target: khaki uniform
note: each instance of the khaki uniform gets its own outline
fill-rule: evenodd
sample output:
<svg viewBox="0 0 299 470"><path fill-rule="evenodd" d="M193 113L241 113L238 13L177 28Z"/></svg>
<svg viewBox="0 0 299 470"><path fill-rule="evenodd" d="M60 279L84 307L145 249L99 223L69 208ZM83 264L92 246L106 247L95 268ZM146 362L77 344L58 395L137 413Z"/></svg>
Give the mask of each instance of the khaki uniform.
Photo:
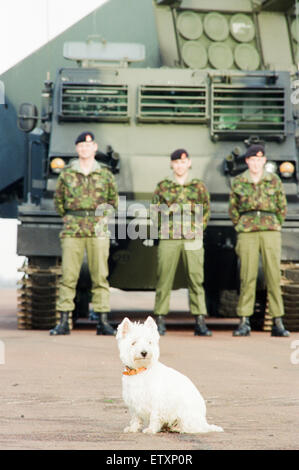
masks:
<svg viewBox="0 0 299 470"><path fill-rule="evenodd" d="M190 310L193 315L206 315L205 293L203 287L204 276L203 272L204 256L204 250L202 242L203 231L206 227L210 214L209 194L204 184L200 179L189 177L184 185L180 185L173 177L166 178L157 185L152 202L158 212L162 212L161 220L157 221L159 238L156 294L154 311L155 315L166 315L169 310L169 304L171 291L180 256L182 256L189 293ZM200 204L202 209L202 217L198 219L195 213ZM167 213L168 217L167 223L163 222L163 212ZM184 212L188 217L177 217L178 212ZM173 209L168 213L169 208Z"/></svg>
<svg viewBox="0 0 299 470"><path fill-rule="evenodd" d="M255 301L256 283L258 273L259 257L261 255L268 295L270 314L274 317L280 317L284 314L284 310L280 287L281 232L281 226L285 218L287 209L286 198L280 178L275 174L264 172L262 178L258 183L253 183L248 170L233 179L229 205L229 213L238 234L236 250L240 260L240 295L236 313L242 317L253 315Z"/></svg>
<svg viewBox="0 0 299 470"><path fill-rule="evenodd" d="M60 234L62 251L62 275L59 286L59 295L57 306L57 311L74 311L74 299L76 292L76 287L85 252L87 253L87 260L92 283L92 300L94 312L110 312L110 305L109 284L107 278L108 274L109 238L107 233L103 237L103 227L107 229L107 224L101 224L104 220L104 216L117 207L117 190L113 174L107 169L101 167L99 163L95 161L91 172L87 176L80 170L79 161L75 160L59 176L54 200L57 211L63 217L64 225ZM100 212L101 216L95 216L96 211L99 206L105 209Z"/></svg>
<svg viewBox="0 0 299 470"><path fill-rule="evenodd" d="M86 250L89 271L92 282L92 287L91 291L93 308L95 312L110 312L110 297L109 284L107 279L108 273L108 265L109 249L110 243L109 239L101 239L94 237L78 238L68 237L61 239L62 253L62 270L63 274L59 286L59 297L57 303L57 310L71 312L75 308L74 299L76 292L76 288L85 252Z"/></svg>
<svg viewBox="0 0 299 470"><path fill-rule="evenodd" d="M204 276L203 272L204 262L204 251L203 247L198 247L198 242L196 240L188 242L189 246L193 244L195 249L186 249L185 245L186 241L182 240L160 240L158 248L158 263L157 274L158 280L156 290L154 313L157 315L164 315L168 313L169 309L170 297L174 279L180 256L182 256L185 271L189 293L190 313L196 315L207 315L205 299L205 293L203 287Z"/></svg>

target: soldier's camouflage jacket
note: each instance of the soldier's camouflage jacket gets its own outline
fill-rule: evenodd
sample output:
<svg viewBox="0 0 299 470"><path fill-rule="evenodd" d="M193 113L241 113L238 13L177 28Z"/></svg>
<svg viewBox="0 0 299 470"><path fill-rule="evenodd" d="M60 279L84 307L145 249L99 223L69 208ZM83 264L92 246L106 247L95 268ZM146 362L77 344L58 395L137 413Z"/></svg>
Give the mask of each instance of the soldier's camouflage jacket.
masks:
<svg viewBox="0 0 299 470"><path fill-rule="evenodd" d="M86 176L80 169L79 160L75 158L62 172L59 176L54 197L54 201L57 212L63 217L64 226L60 234L60 238L69 237L93 237L100 236L100 230L108 231L107 223L102 224L103 220L107 222L107 216L117 207L118 198L118 194L114 176L107 168L103 167L96 161L95 161L91 172ZM68 214L68 211L76 211L88 210L96 212L97 215L81 216Z"/></svg>
<svg viewBox="0 0 299 470"><path fill-rule="evenodd" d="M151 218L153 226L157 227L158 235L159 239L197 239L202 238L204 229L206 228L210 215L210 197L207 189L205 185L200 179L192 177L190 172L188 178L184 185L180 185L172 175L158 183L153 196L151 206Z"/></svg>
<svg viewBox="0 0 299 470"><path fill-rule="evenodd" d="M232 184L229 203L229 214L237 232L272 231L280 231L287 212L287 203L285 194L281 180L276 174L264 171L261 180L257 183L253 183L249 170L247 170L234 178Z"/></svg>

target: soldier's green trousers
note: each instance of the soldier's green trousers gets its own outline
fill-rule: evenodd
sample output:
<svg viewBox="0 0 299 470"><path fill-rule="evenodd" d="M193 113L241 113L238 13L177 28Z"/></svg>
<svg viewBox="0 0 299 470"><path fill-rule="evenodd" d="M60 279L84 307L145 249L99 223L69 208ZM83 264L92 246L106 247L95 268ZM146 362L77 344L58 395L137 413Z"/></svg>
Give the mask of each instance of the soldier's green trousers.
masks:
<svg viewBox="0 0 299 470"><path fill-rule="evenodd" d="M62 276L59 285L59 295L56 307L58 311L70 312L74 310L75 305L74 300L76 292L76 288L85 252L86 250L89 270L92 283L92 301L94 312L110 312L110 297L109 284L107 280L108 272L108 260L110 243L109 239L100 239L95 237L77 238L61 238L62 256Z"/></svg>
<svg viewBox="0 0 299 470"><path fill-rule="evenodd" d="M284 313L284 309L280 286L280 279L281 275L280 271L281 249L281 233L277 231L259 231L261 232L239 233L238 236L236 250L240 260L240 294L236 313L240 316L249 316L253 314L255 301L256 285L257 280L260 254L262 259L263 271L265 278L267 288L269 307L269 313L274 317L281 317Z"/></svg>
<svg viewBox="0 0 299 470"><path fill-rule="evenodd" d="M205 315L207 313L205 299L205 294L203 286L204 274L203 268L204 260L204 251L203 247L196 249L186 249L185 240L160 240L158 247L158 256L157 279L154 314L157 315L166 315L169 310L170 297L174 279L180 256L182 257L186 275L187 284L189 292L189 301L191 314L197 315L201 314Z"/></svg>

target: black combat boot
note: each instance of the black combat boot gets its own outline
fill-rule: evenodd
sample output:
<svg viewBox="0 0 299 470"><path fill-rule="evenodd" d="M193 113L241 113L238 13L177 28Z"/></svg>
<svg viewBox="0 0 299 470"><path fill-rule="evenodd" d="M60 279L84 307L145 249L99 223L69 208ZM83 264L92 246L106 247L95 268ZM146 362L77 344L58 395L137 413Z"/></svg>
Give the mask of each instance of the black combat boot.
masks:
<svg viewBox="0 0 299 470"><path fill-rule="evenodd" d="M69 312L60 312L60 317L61 315L60 322L60 323L56 325L57 326L49 331L50 335L66 335L70 334L69 321Z"/></svg>
<svg viewBox="0 0 299 470"><path fill-rule="evenodd" d="M107 316L109 314L100 312L99 314L98 312L99 317L99 321L96 328L96 334L99 335L114 335L117 333L116 332L113 328L108 322Z"/></svg>
<svg viewBox="0 0 299 470"><path fill-rule="evenodd" d="M281 317L278 317L274 318L274 323L272 327L271 336L282 337L288 337L290 336L290 332L287 330L285 328L283 324L282 319Z"/></svg>
<svg viewBox="0 0 299 470"><path fill-rule="evenodd" d="M233 335L234 336L249 336L251 331L249 317L241 317L240 322L236 330L234 330Z"/></svg>
<svg viewBox="0 0 299 470"><path fill-rule="evenodd" d="M165 321L165 315L157 315L156 324L157 322L158 331L161 336L165 335L166 330Z"/></svg>
<svg viewBox="0 0 299 470"><path fill-rule="evenodd" d="M196 315L195 318L195 326L194 335L197 336L212 336L212 332L207 328L205 321L205 316L203 315Z"/></svg>

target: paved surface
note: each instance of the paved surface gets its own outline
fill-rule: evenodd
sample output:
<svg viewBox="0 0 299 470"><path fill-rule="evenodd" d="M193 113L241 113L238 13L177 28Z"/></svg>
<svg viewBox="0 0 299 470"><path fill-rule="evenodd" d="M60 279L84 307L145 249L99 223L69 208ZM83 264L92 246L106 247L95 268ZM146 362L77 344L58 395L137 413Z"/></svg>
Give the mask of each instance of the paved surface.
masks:
<svg viewBox="0 0 299 470"><path fill-rule="evenodd" d="M230 329L216 328L211 338L194 337L192 329L170 329L161 340L161 361L189 376L199 389L206 400L208 421L223 427L226 432L197 435L160 433L154 436L140 434L126 434L121 431L128 423L129 417L121 397L121 380L122 366L120 362L115 337L96 337L94 326L74 330L70 336L52 337L45 331L26 331L17 329L16 314L16 291L3 289L0 293L0 339L5 350L5 361L0 366L0 449L34 449L165 450L234 449L299 449L299 358L299 333L293 333L290 338L271 338L269 333L253 332L250 338L233 338ZM123 302L124 308L128 308L128 297L124 298L118 293L113 293L111 302L116 306ZM139 292L136 302L142 304L142 296ZM134 304L134 296L130 295L130 302Z"/></svg>

